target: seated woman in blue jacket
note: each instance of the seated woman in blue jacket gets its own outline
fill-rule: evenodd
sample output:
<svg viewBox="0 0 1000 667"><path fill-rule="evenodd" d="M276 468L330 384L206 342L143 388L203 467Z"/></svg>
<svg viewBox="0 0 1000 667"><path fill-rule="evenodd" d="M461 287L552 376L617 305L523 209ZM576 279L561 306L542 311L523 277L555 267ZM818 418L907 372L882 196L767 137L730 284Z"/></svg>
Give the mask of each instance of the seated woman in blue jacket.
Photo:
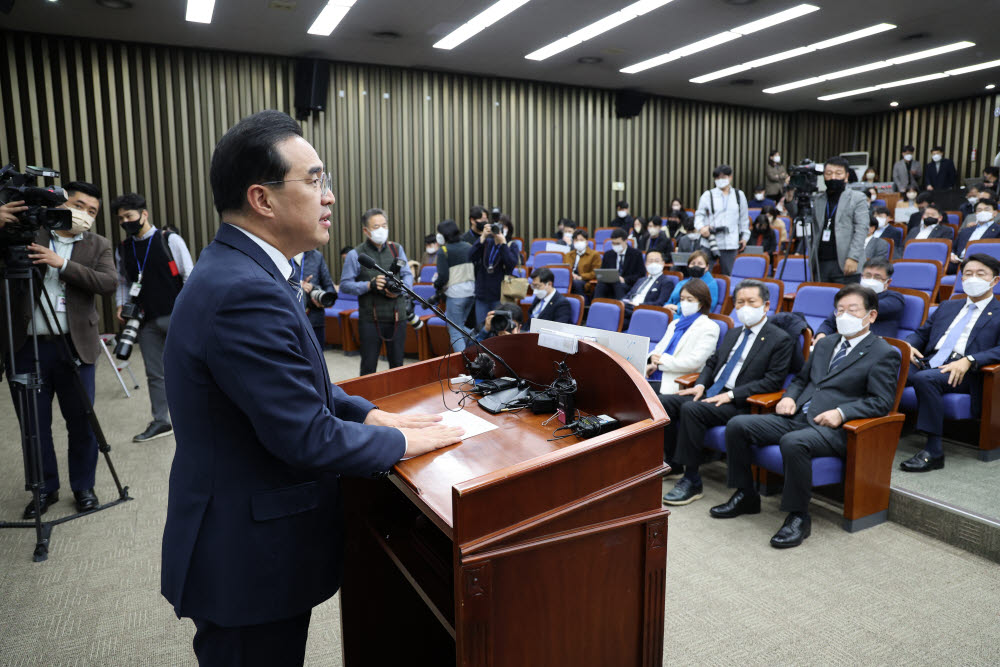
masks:
<svg viewBox="0 0 1000 667"><path fill-rule="evenodd" d="M676 314L680 300L681 290L690 280L701 280L707 285L711 298L710 312L714 311L719 301L718 284L708 270L712 260L706 251L698 250L691 253L688 259L688 272L690 277L683 280L678 283L664 306Z"/></svg>

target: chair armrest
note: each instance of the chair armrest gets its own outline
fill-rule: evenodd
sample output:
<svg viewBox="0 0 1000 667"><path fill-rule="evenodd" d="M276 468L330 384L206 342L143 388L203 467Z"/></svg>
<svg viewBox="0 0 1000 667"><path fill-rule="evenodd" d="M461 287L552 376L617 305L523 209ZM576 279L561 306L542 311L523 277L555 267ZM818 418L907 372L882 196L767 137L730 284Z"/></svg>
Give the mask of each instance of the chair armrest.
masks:
<svg viewBox="0 0 1000 667"><path fill-rule="evenodd" d="M770 393L753 395L747 398L747 402L751 405L761 408L768 409L773 408L780 400L784 395L784 391L779 392L774 392Z"/></svg>
<svg viewBox="0 0 1000 667"><path fill-rule="evenodd" d="M980 368L979 371L984 374L997 375L998 371L1000 371L1000 364L991 364Z"/></svg>
<svg viewBox="0 0 1000 667"><path fill-rule="evenodd" d="M691 373L679 377L674 380L682 389L690 388L694 386L695 382L699 376L699 373Z"/></svg>
<svg viewBox="0 0 1000 667"><path fill-rule="evenodd" d="M855 435L860 435L875 428L888 424L905 421L905 417L902 413L894 412L886 416L882 417L859 419L849 421L843 424L844 430Z"/></svg>

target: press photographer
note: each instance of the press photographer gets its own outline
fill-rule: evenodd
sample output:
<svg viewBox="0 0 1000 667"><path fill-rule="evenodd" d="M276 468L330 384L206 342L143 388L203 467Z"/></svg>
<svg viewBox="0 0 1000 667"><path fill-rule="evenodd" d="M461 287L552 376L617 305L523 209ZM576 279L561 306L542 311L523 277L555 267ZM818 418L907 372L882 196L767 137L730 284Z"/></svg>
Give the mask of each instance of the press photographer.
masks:
<svg viewBox="0 0 1000 667"><path fill-rule="evenodd" d="M376 264L393 272L410 288L413 284L413 274L408 266L405 253L400 245L388 241L389 231L387 216L383 209L371 208L362 215L362 229L366 240L347 254L340 282L341 291L359 296L360 376L376 372L381 345L385 341L390 369L402 366L407 332L407 314L409 307L409 299L390 290L386 277L374 270L360 266L358 254L369 255Z"/></svg>
<svg viewBox="0 0 1000 667"><path fill-rule="evenodd" d="M319 348L323 349L325 342L325 308L331 307L336 301L338 295L322 253L317 248L297 255L290 260L293 279L298 280L304 295L303 301L307 316L313 329Z"/></svg>
<svg viewBox="0 0 1000 667"><path fill-rule="evenodd" d="M143 442L168 435L172 432L164 384L163 351L174 303L193 266L191 256L182 238L177 234L152 227L145 198L134 192L115 198L110 207L125 233L125 238L116 251L119 278L116 299L119 321L126 325L115 351L118 358L127 359L131 352L132 344L138 342L144 362L153 419L144 431L133 438L133 442Z"/></svg>
<svg viewBox="0 0 1000 667"><path fill-rule="evenodd" d="M523 312L518 304L504 303L488 313L483 327L475 336L476 340L481 341L497 336L520 333L523 322Z"/></svg>
<svg viewBox="0 0 1000 667"><path fill-rule="evenodd" d="M33 372L35 359L31 334L37 334L41 389L37 397L38 438L44 478L38 510L43 515L59 498L60 483L51 429L53 397L58 396L60 410L67 424L69 480L79 512L97 509L99 502L94 490L98 443L87 417L95 394L95 363L100 353L95 295L113 293L117 281L110 241L90 231L100 207L100 190L90 183L72 182L64 186L66 199L58 208L70 210L71 222L69 229L53 229L37 224L37 220L56 217L22 199L7 200L15 192L6 186L0 192L0 234L0 243L6 277L16 269L18 256L35 267L34 294L28 294L26 281L10 280L12 292L10 307L14 354L13 365L9 355L6 321L0 327L0 334L8 381L19 420L25 420L21 407L29 392L22 385L10 382L14 369L19 374ZM77 368L90 403L85 402L74 377L75 358L80 362ZM24 519L36 518L34 500L24 510ZM6 305L0 291L0 313L6 313ZM33 435L30 423L26 425L29 437ZM0 186L8 182L0 175Z"/></svg>

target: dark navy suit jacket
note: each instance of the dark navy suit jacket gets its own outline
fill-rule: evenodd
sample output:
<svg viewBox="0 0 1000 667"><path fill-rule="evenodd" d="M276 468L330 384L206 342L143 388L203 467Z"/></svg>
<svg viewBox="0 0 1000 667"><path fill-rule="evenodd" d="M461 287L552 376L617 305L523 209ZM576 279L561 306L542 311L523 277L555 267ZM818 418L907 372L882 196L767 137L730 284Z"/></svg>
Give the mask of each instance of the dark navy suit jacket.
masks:
<svg viewBox="0 0 1000 667"><path fill-rule="evenodd" d="M557 291L549 302L538 315L537 319L552 321L570 324L576 324L571 321L572 313L571 306L568 298L561 293ZM539 301L538 296L532 302L529 314L533 312ZM530 327L531 318L529 316L528 327Z"/></svg>
<svg viewBox="0 0 1000 667"><path fill-rule="evenodd" d="M660 274L656 279L646 294L643 303L635 305L651 305L662 306L670 296L674 287L674 282L671 278ZM640 278L634 285L625 297L628 299L635 299L639 290L647 278Z"/></svg>
<svg viewBox="0 0 1000 667"><path fill-rule="evenodd" d="M960 257L972 234L976 228L974 227L963 227L959 232L956 242L954 245L953 252L956 256ZM1000 223L993 222L986 230L980 240L993 239L1000 238Z"/></svg>
<svg viewBox="0 0 1000 667"><path fill-rule="evenodd" d="M626 251L622 259L622 265L619 273L624 278L626 286L630 289L637 281L646 275L645 262L642 254L640 251L629 246ZM609 268L613 269L617 268L618 256L613 249L609 249L603 256L601 268Z"/></svg>
<svg viewBox="0 0 1000 667"><path fill-rule="evenodd" d="M982 366L1000 363L1000 302L990 299L969 335L964 354L971 355L977 360L972 370ZM954 299L942 303L920 328L906 338L906 342L915 347L927 358L932 354L934 347L945 333L952 322L966 306L968 299ZM973 377L970 390L973 415L980 415L982 396L982 381Z"/></svg>
<svg viewBox="0 0 1000 667"><path fill-rule="evenodd" d="M885 290L878 295L877 319L871 326L871 332L879 336L890 337L897 337L898 333L899 323L905 308L905 300L902 294L889 290ZM821 333L828 336L837 333L835 313L831 313L818 328L816 334Z"/></svg>
<svg viewBox="0 0 1000 667"><path fill-rule="evenodd" d="M214 241L203 252L175 306L164 355L167 396L176 437L162 549L161 590L179 616L205 619L223 626L260 624L301 614L332 596L340 586L343 536L338 474L369 476L392 467L405 452L405 439L398 429L361 425L373 405L332 385L303 306L270 257L239 229L223 223Z"/></svg>

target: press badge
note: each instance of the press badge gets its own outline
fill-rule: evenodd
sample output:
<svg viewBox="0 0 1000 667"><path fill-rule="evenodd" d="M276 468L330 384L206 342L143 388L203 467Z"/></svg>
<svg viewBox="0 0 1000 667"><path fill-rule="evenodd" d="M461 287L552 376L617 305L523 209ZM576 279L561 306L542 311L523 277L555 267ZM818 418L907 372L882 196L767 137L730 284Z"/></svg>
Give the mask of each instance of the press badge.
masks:
<svg viewBox="0 0 1000 667"><path fill-rule="evenodd" d="M66 299L65 295L61 294L57 296L56 303L56 312L61 313L67 312L66 303Z"/></svg>
<svg viewBox="0 0 1000 667"><path fill-rule="evenodd" d="M129 295L133 298L138 297L141 291L141 282L134 282L130 288Z"/></svg>
<svg viewBox="0 0 1000 667"><path fill-rule="evenodd" d="M822 241L825 242L829 242L831 239L831 230L829 227L823 230Z"/></svg>

